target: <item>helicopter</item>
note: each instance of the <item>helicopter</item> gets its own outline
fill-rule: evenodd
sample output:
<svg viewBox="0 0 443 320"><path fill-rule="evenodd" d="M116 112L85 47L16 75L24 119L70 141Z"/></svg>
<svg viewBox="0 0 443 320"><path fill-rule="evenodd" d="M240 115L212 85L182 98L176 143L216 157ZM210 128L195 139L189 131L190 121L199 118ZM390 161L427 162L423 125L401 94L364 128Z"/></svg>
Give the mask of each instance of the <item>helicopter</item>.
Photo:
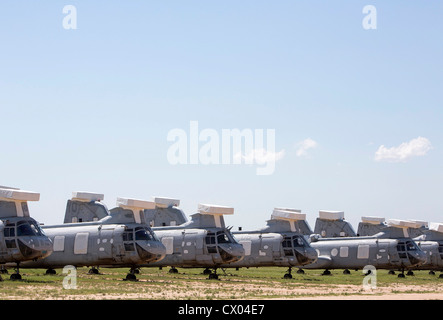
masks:
<svg viewBox="0 0 443 320"><path fill-rule="evenodd" d="M319 223L317 230L328 230L329 234L333 233L341 235L337 237L328 237L324 238L318 234L312 234L310 237L312 247L317 250L318 255L318 259L315 263L305 266L306 269L325 269L322 275L330 275L330 269L345 269L344 274L350 274L349 269L364 269L365 266L371 265L379 269L386 269L390 270L399 269L403 272L398 277L404 277L404 270L423 264L426 260L426 255L411 238L404 233L405 226L393 223L389 226L389 230L398 234L403 233L403 236L393 238L391 233L383 232L370 236L361 236L352 234L353 229L349 226L344 226L350 223L344 220L344 212L340 211L330 211L322 210L316 224ZM352 230L350 235L345 234L343 230Z"/></svg>
<svg viewBox="0 0 443 320"><path fill-rule="evenodd" d="M40 197L39 193L7 187L0 187L0 264L8 266L12 264L16 266L16 272L10 275L10 280L20 280L22 278L19 272L20 265L26 261L43 259L47 257L52 253L53 247L51 240L45 234L36 220L30 217L28 205L27 201L39 201Z"/></svg>
<svg viewBox="0 0 443 320"><path fill-rule="evenodd" d="M367 217L362 217L362 220L359 224L358 229L359 233L366 235L376 234L382 232L390 232L389 227L392 223L404 225L403 234L391 234L391 237L398 237L407 235L412 238L417 244L426 254L426 260L423 264L410 268L407 274L409 275L413 275L413 270L429 270L429 274L434 275L436 270L437 271L443 272L443 224L441 223L431 222L429 225L427 221L415 220L406 220L390 219L386 222L384 218L380 217L371 216ZM443 279L443 273L438 276Z"/></svg>
<svg viewBox="0 0 443 320"><path fill-rule="evenodd" d="M306 221L306 215L300 212L301 210L286 208L274 208L271 219L267 221L266 227L252 231L234 231L233 234L245 250L245 258L240 261L232 263L229 267L250 267L273 266L283 266L288 267L288 271L284 276L285 279L292 279L291 271L294 266L300 267L315 262L317 258L317 253L304 238L301 232L302 228L310 228Z"/></svg>

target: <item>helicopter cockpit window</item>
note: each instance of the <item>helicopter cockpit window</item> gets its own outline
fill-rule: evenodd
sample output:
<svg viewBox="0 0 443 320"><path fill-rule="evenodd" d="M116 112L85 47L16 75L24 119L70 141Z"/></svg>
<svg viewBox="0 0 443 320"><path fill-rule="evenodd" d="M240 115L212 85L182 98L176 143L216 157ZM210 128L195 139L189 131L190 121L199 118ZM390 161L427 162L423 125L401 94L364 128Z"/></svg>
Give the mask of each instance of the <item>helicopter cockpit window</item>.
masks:
<svg viewBox="0 0 443 320"><path fill-rule="evenodd" d="M215 235L214 233L208 232L205 240L206 244L216 244L216 240Z"/></svg>
<svg viewBox="0 0 443 320"><path fill-rule="evenodd" d="M34 236L35 234L34 230L31 226L27 221L19 221L17 224L17 235L20 236Z"/></svg>
<svg viewBox="0 0 443 320"><path fill-rule="evenodd" d="M43 236L44 234L41 228L36 221L20 221L18 222L17 223L17 236ZM10 232L13 232L13 229L11 227Z"/></svg>
<svg viewBox="0 0 443 320"><path fill-rule="evenodd" d="M229 243L231 242L227 234L223 231L219 231L218 233L217 231L217 241L219 244L222 243Z"/></svg>
<svg viewBox="0 0 443 320"><path fill-rule="evenodd" d="M123 232L123 241L133 241L133 230L131 229L127 229L129 230L125 230L125 232Z"/></svg>
<svg viewBox="0 0 443 320"><path fill-rule="evenodd" d="M135 239L138 240L151 240L150 236L149 235L146 231L146 230L142 228L138 230L136 230L135 235Z"/></svg>
<svg viewBox="0 0 443 320"><path fill-rule="evenodd" d="M302 237L296 236L293 239L293 243L294 247L304 247L305 245L305 243Z"/></svg>
<svg viewBox="0 0 443 320"><path fill-rule="evenodd" d="M409 241L406 242L406 247L407 251L416 251L417 249L416 245L413 243L415 242Z"/></svg>
<svg viewBox="0 0 443 320"><path fill-rule="evenodd" d="M156 241L160 241L156 234L154 232L151 228L146 228L145 226L145 229L148 234L152 239Z"/></svg>

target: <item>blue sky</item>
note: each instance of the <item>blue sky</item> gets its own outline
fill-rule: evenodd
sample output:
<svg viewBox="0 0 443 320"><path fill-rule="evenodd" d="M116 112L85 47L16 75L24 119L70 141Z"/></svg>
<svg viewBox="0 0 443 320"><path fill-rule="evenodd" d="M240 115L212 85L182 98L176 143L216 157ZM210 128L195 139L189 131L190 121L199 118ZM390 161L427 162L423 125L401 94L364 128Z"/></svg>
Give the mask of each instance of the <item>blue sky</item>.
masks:
<svg viewBox="0 0 443 320"><path fill-rule="evenodd" d="M38 1L3 1L0 6L0 107L2 122L1 184L41 192L41 202L31 204L32 215L45 224L59 223L63 219L66 201L74 190L88 190L105 194L105 203L112 208L118 195L146 199L156 194L181 199L181 206L188 215L194 213L199 202L234 206L235 214L226 218L227 224L250 229L264 226L274 207L283 206L302 209L313 228L319 210L342 210L355 227L363 214L443 222L443 153L441 124L443 119L443 60L443 3L436 2L399 1L291 1L130 1ZM284 157L277 161L274 174L257 177L254 165L171 165L167 160L168 132L176 127L188 131L190 121L197 121L201 129L276 129L276 151L284 150ZM407 146L390 152L410 152L404 162L375 161L375 154L382 144L387 149L400 147L404 142ZM377 8L377 30L364 30L362 8L369 4ZM74 5L77 10L77 30L63 29L64 5ZM420 155L406 150L410 142L420 137L425 138L431 146ZM297 156L298 144L308 138L317 143L302 156Z"/></svg>

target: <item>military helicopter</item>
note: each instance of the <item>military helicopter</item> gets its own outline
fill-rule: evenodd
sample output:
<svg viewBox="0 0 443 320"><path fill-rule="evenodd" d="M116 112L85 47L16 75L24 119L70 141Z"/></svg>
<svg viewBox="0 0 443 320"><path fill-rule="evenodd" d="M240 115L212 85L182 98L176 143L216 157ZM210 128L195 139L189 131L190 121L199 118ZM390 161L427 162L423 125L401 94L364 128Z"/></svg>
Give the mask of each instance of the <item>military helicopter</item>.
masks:
<svg viewBox="0 0 443 320"><path fill-rule="evenodd" d="M225 267L237 267L283 266L288 267L288 271L284 276L285 279L292 279L291 271L294 266L300 267L315 262L317 258L317 253L309 244L302 235L302 229L309 230L309 226L306 221L306 215L301 213L301 210L286 208L274 208L271 219L267 221L267 226L261 229L253 231L234 231L233 234L245 250L245 259L235 262Z"/></svg>
<svg viewBox="0 0 443 320"><path fill-rule="evenodd" d="M137 199L125 198L117 198L117 208L109 212L104 204L99 202L104 199L103 194L84 192L73 192L73 197L68 201L65 218L65 222L69 220L73 222L58 225L44 226L44 231L52 240L54 244L52 255L44 260L34 261L24 263L23 267L30 268L48 268L47 273L51 274L55 273L54 269L70 265L77 267L84 266L92 266L91 273L98 273L96 267L130 267L130 271L125 280L136 280L136 270L140 264L146 264L163 259L165 255L165 248L154 233L144 221L143 209L154 208L154 203ZM94 221L86 222L82 219L90 219Z"/></svg>
<svg viewBox="0 0 443 320"><path fill-rule="evenodd" d="M392 219L385 223L385 219L381 217L362 217L362 222L359 223L358 230L363 234L367 235L376 234L382 232L386 233L391 231L388 226L394 223L404 225L403 234L391 234L391 237L405 236L406 235L410 236L425 253L426 255L426 262L418 266L412 268L408 271L407 275L414 275L412 270L428 270L431 275L435 274L435 271L439 271L443 272L443 224L439 223L431 222L429 226L427 222L419 220L398 220ZM443 274L440 274L439 278L443 278Z"/></svg>
<svg viewBox="0 0 443 320"><path fill-rule="evenodd" d="M232 235L229 229L225 227L223 215L234 213L234 209L230 207L207 204L198 204L198 213L191 215L191 220L179 225L165 225L170 223L170 221L180 221L173 215L167 219L163 220L162 226L153 226L152 228L165 246L166 248L166 258L147 266L157 266L161 267L168 266L172 267L170 272L177 272L175 267L202 267L206 268L205 273L209 275L209 279L218 279L217 268L223 265L229 265L244 258L244 250L242 245L238 243ZM160 207L169 208L170 213L174 211L172 207L178 205L177 199L163 198L157 197L156 200ZM154 217L162 213L157 210L154 212L147 210L145 212L148 217ZM175 214L181 219L184 217L182 210L175 210ZM213 272L209 271L212 267Z"/></svg>
<svg viewBox="0 0 443 320"><path fill-rule="evenodd" d="M380 233L372 236L345 236L322 238L321 235L311 235L311 246L317 250L318 258L315 263L305 266L306 269L325 269L323 275L329 275L331 269L345 269L343 273L348 274L350 269L363 269L366 265L371 265L379 269L399 269L403 272L398 277L404 277L404 270L420 265L426 261L426 255L410 237L401 237L391 238L389 233ZM326 225L331 226L335 226L335 230L329 230L330 233L344 232L349 229L344 227L343 224L349 224L344 219L344 213L340 211L328 211L322 210L319 221L323 224L319 226L316 230L326 230ZM392 223L391 228L404 229L402 225Z"/></svg>
<svg viewBox="0 0 443 320"><path fill-rule="evenodd" d="M39 193L21 190L14 188L4 187L0 187L0 264L11 264L16 265L16 272L10 276L10 280L18 280L22 278L19 272L20 264L26 261L42 259L48 257L52 252L53 248L51 240L45 235L37 221L30 217L27 201L39 201L40 197Z"/></svg>

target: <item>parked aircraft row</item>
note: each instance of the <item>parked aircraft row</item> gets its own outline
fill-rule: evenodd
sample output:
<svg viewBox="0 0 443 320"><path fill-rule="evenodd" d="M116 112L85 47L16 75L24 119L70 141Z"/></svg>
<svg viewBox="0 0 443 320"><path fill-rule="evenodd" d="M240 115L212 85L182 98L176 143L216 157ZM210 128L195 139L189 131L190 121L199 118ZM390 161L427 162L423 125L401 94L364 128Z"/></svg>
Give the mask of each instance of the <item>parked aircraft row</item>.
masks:
<svg viewBox="0 0 443 320"><path fill-rule="evenodd" d="M443 269L443 239L440 246L440 234L443 238L443 223L429 228L423 224L415 231L413 240L410 235L412 224L402 220L385 222L373 217L365 217L357 234L349 223L344 220L344 213L335 211L321 211L313 232L306 220L306 215L299 210L284 208L276 208L262 229L233 231L225 225L224 216L234 214L234 208L200 203L196 212L188 218L179 207L180 201L172 198L154 197L151 201L127 198L117 198L117 206L110 211L103 202L105 195L91 192L73 192L72 198L68 200L63 225L40 225L29 216L27 201L39 201L39 194L1 186L0 191L0 264L17 267L10 279L21 279L19 268L44 268L49 273L55 273L54 269L68 265L91 267L91 272L97 272L99 267L126 267L130 269L126 279L135 280L138 269L144 267L171 267L171 272L175 272L178 267L203 267L211 279L218 279L217 269L270 266L278 266L288 268L284 278L292 278L291 269L296 266L301 273L303 269L324 269L327 275L331 269L362 269L369 264L378 269L401 270L403 276L405 270L423 269L436 271Z"/></svg>

